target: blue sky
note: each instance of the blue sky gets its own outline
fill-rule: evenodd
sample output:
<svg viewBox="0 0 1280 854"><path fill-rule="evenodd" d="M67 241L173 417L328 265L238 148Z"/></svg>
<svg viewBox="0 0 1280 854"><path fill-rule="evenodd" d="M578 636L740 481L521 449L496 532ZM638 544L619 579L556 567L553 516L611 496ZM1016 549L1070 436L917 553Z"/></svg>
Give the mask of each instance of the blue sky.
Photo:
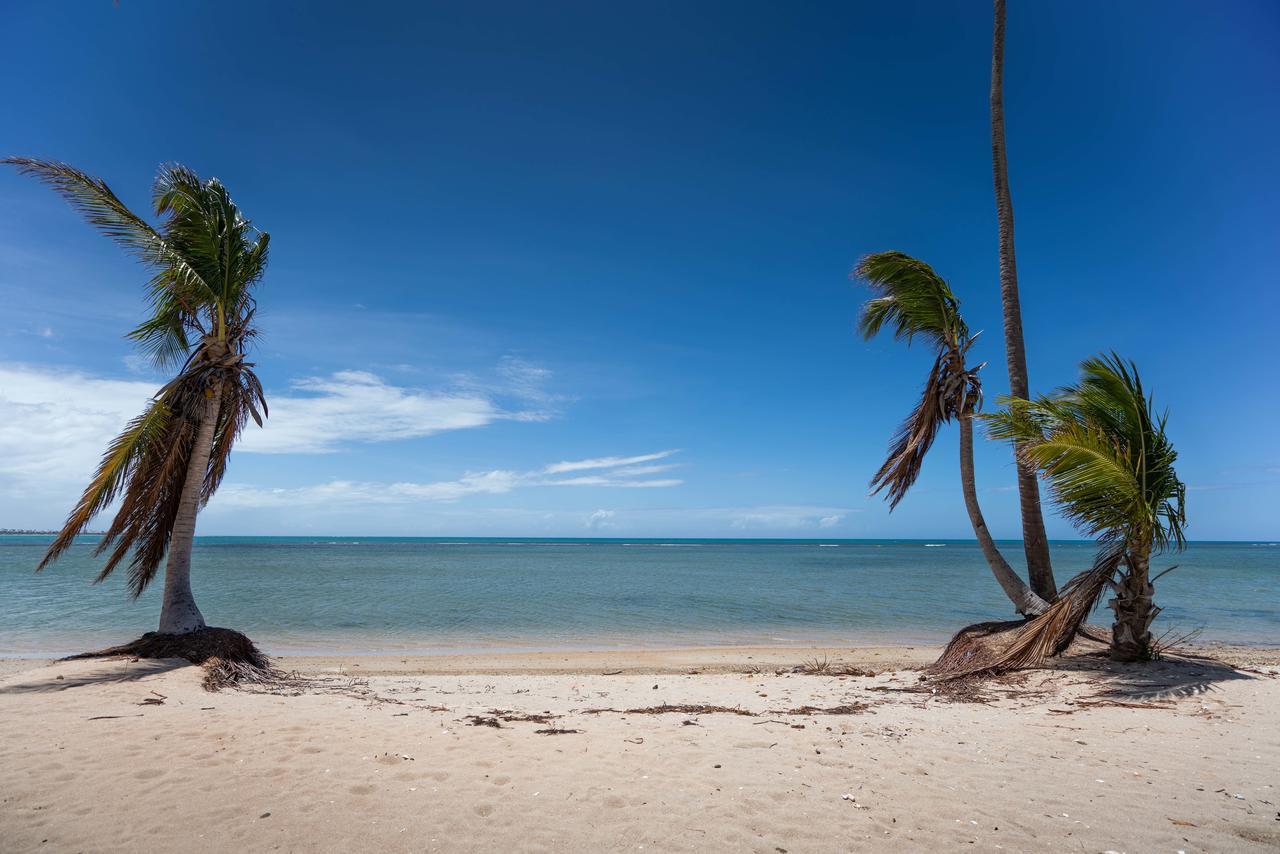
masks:
<svg viewBox="0 0 1280 854"><path fill-rule="evenodd" d="M982 329L988 401L1005 391L988 130L990 10L982 4L595 4L105 3L10 5L0 45L9 72L0 153L64 159L105 178L135 210L145 211L156 165L174 159L223 180L246 212L273 237L271 269L260 293L263 340L255 356L274 405L268 429L246 437L223 490L201 518L201 533L688 536L971 537L958 489L954 430L942 435L915 490L892 515L865 491L895 425L914 403L929 354L853 335L862 293L846 276L859 254L896 247L930 261L960 294L969 326ZM1110 348L1134 359L1171 418L1195 539L1275 539L1280 498L1274 261L1279 199L1280 8L1273 3L1013 3L1009 15L1006 103L1025 328L1034 390L1071 381L1080 358ZM46 189L7 170L0 181L0 526L54 527L71 507L102 445L159 382L121 336L141 314L144 273ZM1003 446L978 443L978 479L989 524L1000 538L1019 535L1011 458ZM1051 536L1071 536L1069 525L1051 518Z"/></svg>

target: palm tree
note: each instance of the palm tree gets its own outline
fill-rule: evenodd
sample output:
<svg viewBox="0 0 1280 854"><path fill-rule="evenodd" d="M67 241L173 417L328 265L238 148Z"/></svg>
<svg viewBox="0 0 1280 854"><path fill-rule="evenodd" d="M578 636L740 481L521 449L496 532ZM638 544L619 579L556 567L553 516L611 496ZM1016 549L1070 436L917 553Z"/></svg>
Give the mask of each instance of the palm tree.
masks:
<svg viewBox="0 0 1280 854"><path fill-rule="evenodd" d="M1005 23L1005 0L994 0L994 24L990 102L993 172L999 231L999 268L1007 364L1011 396L1029 398L1027 364L1023 338L1015 254L1013 209L1008 173L1003 104L1003 78ZM1035 472L1019 458L1017 464L1017 481L1028 575L1032 589L1042 598L1051 601L1057 596Z"/></svg>
<svg viewBox="0 0 1280 854"><path fill-rule="evenodd" d="M871 481L872 495L886 489L891 510L897 506L918 477L926 455L942 424L955 420L959 423L961 480L965 504L976 537L997 581L1020 614L1039 615L1048 605L1028 587L1002 556L989 532L978 502L973 461L973 416L981 407L982 395L979 365L969 369L965 358L977 335L971 335L960 313L959 302L945 281L927 264L901 252L891 251L864 256L853 272L877 295L865 304L859 320L860 333L870 340L888 324L896 338L910 344L918 337L933 347L936 356L919 403L894 434L888 457Z"/></svg>
<svg viewBox="0 0 1280 854"><path fill-rule="evenodd" d="M1153 604L1154 588L1149 566L1153 552L1184 547L1185 487L1173 469L1177 455L1166 433L1167 412L1157 414L1150 398L1146 396L1136 366L1114 354L1087 359L1082 365L1080 382L1039 399L1005 398L1003 411L986 416L992 437L1018 443L1020 457L1042 474L1057 505L1082 531L1099 539L1100 549L1093 568L1068 582L1058 603L1030 625L1005 656L1014 666L1061 652L1108 587L1114 591L1111 657L1118 661L1142 660L1154 653L1150 626L1160 609Z"/></svg>
<svg viewBox="0 0 1280 854"><path fill-rule="evenodd" d="M267 410L262 387L244 353L255 334L253 289L265 273L269 234L255 231L217 179L203 180L180 164L162 167L153 185L153 204L161 225L156 229L128 209L103 181L63 163L11 157L3 161L51 186L93 225L137 257L152 273L149 285L151 316L128 334L162 368L178 368L177 373L109 446L94 476L39 565L41 570L59 557L97 514L119 499L119 509L95 553L111 552L96 581L102 581L129 557L128 588L135 599L151 583L167 553L159 634L183 635L206 628L190 585L191 554L197 513L219 487L233 444L250 417L260 425Z"/></svg>

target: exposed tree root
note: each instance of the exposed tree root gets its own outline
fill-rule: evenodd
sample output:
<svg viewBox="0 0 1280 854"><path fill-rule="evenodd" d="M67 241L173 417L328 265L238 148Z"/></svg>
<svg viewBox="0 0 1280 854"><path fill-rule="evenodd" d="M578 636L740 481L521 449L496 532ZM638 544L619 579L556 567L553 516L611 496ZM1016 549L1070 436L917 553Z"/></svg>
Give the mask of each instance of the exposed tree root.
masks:
<svg viewBox="0 0 1280 854"><path fill-rule="evenodd" d="M181 658L205 668L203 684L206 690L213 691L244 684L262 685L276 683L283 675L246 635L233 630L214 627L207 627L193 632L182 634L165 634L150 632L131 642L100 650L70 656L67 660L118 657L132 657L150 659Z"/></svg>

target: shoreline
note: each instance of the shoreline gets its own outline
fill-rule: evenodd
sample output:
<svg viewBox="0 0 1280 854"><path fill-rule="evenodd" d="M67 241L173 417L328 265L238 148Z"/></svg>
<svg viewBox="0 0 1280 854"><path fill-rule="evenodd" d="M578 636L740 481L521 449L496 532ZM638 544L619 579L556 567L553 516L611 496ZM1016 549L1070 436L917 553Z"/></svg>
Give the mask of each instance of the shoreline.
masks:
<svg viewBox="0 0 1280 854"><path fill-rule="evenodd" d="M445 652L424 654L376 653L343 653L271 656L280 669L307 675L412 676L449 675L674 675L719 674L776 671L824 661L832 668L845 667L873 671L914 671L929 665L942 652L943 644L880 644L864 646L733 644L609 649L579 649L557 648L537 650ZM1280 666L1280 645L1197 643L1177 647L1176 654L1213 660L1236 667ZM0 677L57 664L62 659L48 656L15 656L0 654Z"/></svg>

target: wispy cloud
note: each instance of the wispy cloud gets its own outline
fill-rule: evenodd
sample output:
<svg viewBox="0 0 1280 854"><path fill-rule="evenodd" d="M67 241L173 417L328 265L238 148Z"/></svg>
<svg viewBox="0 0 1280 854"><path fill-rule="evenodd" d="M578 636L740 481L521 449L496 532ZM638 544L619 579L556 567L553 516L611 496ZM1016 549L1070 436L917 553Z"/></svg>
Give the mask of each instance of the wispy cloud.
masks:
<svg viewBox="0 0 1280 854"><path fill-rule="evenodd" d="M264 428L249 425L237 450L246 453L275 454L289 453L310 454L330 453L351 445L419 438L446 431L481 427L502 420L541 420L553 416L555 398L543 390L551 374L527 362L503 362L496 372L499 379L484 389L436 390L392 385L373 373L355 370L296 380L287 393L268 392L270 415ZM56 368L9 364L0 366L0 477L83 482L106 446L157 390L159 381L117 380ZM129 362L130 370L142 370L141 363Z"/></svg>
<svg viewBox="0 0 1280 854"><path fill-rule="evenodd" d="M679 449L671 449L648 454L626 457L615 456L573 461L563 461L546 466L542 471L547 474L557 474L577 471L625 466L632 466L664 459L676 453Z"/></svg>
<svg viewBox="0 0 1280 854"><path fill-rule="evenodd" d="M407 388L389 384L376 375L362 371L342 371L327 377L307 378L293 382L291 394L269 395L270 416L262 430L247 430L239 446L241 451L263 453L329 453L351 443L383 442L423 437L444 431L481 427L508 415L492 399L474 395Z"/></svg>
<svg viewBox="0 0 1280 854"><path fill-rule="evenodd" d="M348 371L298 380L286 393L268 392L271 413L264 429L248 425L237 451L269 455L330 453L362 444L426 437L447 430L475 429L502 420L539 420L553 415L553 397L540 392L550 373L526 362L503 364L495 371L499 378L486 389L428 389L397 386L366 371ZM160 388L160 380L112 379L53 367L17 364L0 364L0 493L18 496L38 493L65 503L86 482L108 444ZM143 370L142 362L128 362L129 370Z"/></svg>
<svg viewBox="0 0 1280 854"><path fill-rule="evenodd" d="M454 480L421 483L411 482L386 483L340 480L294 488L275 488L232 484L224 487L215 498L213 506L221 509L313 505L376 505L455 501L467 496L481 494L504 494L520 488L546 487L667 488L681 485L684 481L677 479L641 479L628 472L623 463L633 459L654 459L670 455L673 451L665 451L658 455L645 455L641 458L611 457L560 463L526 472L499 469L481 472L469 472ZM594 474L559 478L557 472L591 470Z"/></svg>

